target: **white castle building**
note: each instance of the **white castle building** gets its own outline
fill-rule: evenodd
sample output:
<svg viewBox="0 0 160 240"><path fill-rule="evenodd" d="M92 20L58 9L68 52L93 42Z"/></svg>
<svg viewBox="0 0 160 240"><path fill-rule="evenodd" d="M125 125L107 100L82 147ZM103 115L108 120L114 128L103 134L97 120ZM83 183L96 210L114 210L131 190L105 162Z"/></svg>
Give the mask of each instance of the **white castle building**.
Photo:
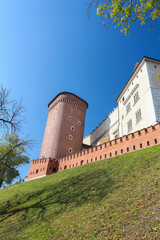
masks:
<svg viewBox="0 0 160 240"><path fill-rule="evenodd" d="M92 146L100 144L128 134L136 131L150 126L160 122L160 60L158 60L144 56L138 65L137 63L132 74L121 92L116 100L117 106L103 122L88 136L83 139L83 143L87 145L92 145Z"/></svg>

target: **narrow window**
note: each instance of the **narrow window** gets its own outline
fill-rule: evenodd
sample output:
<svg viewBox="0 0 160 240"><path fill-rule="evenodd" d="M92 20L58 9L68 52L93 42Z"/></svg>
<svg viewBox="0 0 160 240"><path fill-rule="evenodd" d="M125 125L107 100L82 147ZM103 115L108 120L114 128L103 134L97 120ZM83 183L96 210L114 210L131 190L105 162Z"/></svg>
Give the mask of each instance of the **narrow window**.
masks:
<svg viewBox="0 0 160 240"><path fill-rule="evenodd" d="M140 145L140 148L142 148L142 142Z"/></svg>
<svg viewBox="0 0 160 240"><path fill-rule="evenodd" d="M102 159L102 156L100 156L100 159Z"/></svg>
<svg viewBox="0 0 160 240"><path fill-rule="evenodd" d="M95 157L95 161L97 161L97 157Z"/></svg>
<svg viewBox="0 0 160 240"><path fill-rule="evenodd" d="M133 145L133 150L135 150L135 145Z"/></svg>
<svg viewBox="0 0 160 240"><path fill-rule="evenodd" d="M157 144L157 139L155 139L155 144Z"/></svg>
<svg viewBox="0 0 160 240"><path fill-rule="evenodd" d="M69 115L68 120L71 120L71 117Z"/></svg>
<svg viewBox="0 0 160 240"><path fill-rule="evenodd" d="M69 135L69 139L72 140L73 138L73 136L71 135Z"/></svg>
<svg viewBox="0 0 160 240"><path fill-rule="evenodd" d="M81 122L79 121L76 123L79 125L81 125Z"/></svg>
<svg viewBox="0 0 160 240"><path fill-rule="evenodd" d="M128 114L131 109L131 106L130 101L126 106L126 114Z"/></svg>
<svg viewBox="0 0 160 240"><path fill-rule="evenodd" d="M107 154L105 154L104 158L107 158Z"/></svg>
<svg viewBox="0 0 160 240"><path fill-rule="evenodd" d="M148 140L147 142L147 146L150 146L150 144Z"/></svg>
<svg viewBox="0 0 160 240"><path fill-rule="evenodd" d="M67 165L65 165L64 168L64 170L67 169Z"/></svg>
<svg viewBox="0 0 160 240"><path fill-rule="evenodd" d="M136 104L139 99L139 95L138 91L134 94L133 98L134 100L134 104Z"/></svg>
<svg viewBox="0 0 160 240"><path fill-rule="evenodd" d="M115 155L117 155L117 151L115 151Z"/></svg>
<svg viewBox="0 0 160 240"><path fill-rule="evenodd" d="M142 116L141 115L141 109L139 109L136 113L136 123L137 123L141 120Z"/></svg>
<svg viewBox="0 0 160 240"><path fill-rule="evenodd" d="M91 157L91 163L93 161Z"/></svg>
<svg viewBox="0 0 160 240"><path fill-rule="evenodd" d="M112 153L110 153L110 157L112 157Z"/></svg>
<svg viewBox="0 0 160 240"><path fill-rule="evenodd" d="M132 119L130 119L127 124L128 130L129 133L132 129Z"/></svg>
<svg viewBox="0 0 160 240"><path fill-rule="evenodd" d="M121 149L121 155L123 153L123 149Z"/></svg>
<svg viewBox="0 0 160 240"><path fill-rule="evenodd" d="M81 163L82 166L84 164L84 160L82 160Z"/></svg>
<svg viewBox="0 0 160 240"><path fill-rule="evenodd" d="M71 130L74 131L75 129L74 125L73 127L72 125Z"/></svg>
<svg viewBox="0 0 160 240"><path fill-rule="evenodd" d="M69 148L69 153L72 153L72 148Z"/></svg>
<svg viewBox="0 0 160 240"><path fill-rule="evenodd" d="M129 152L129 147L127 147L127 152Z"/></svg>

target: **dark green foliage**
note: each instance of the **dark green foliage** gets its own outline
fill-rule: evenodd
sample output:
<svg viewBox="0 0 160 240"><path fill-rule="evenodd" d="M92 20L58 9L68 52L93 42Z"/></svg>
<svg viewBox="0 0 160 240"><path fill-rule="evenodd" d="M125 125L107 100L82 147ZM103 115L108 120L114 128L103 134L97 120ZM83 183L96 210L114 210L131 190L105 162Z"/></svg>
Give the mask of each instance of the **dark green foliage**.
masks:
<svg viewBox="0 0 160 240"><path fill-rule="evenodd" d="M5 184L11 184L14 179L18 176L19 176L19 171L16 169L19 167L23 164L29 163L29 159L27 155L26 157L26 150L28 146L29 148L29 142L26 140L20 139L17 134L13 133L11 134L5 134L0 142L0 187Z"/></svg>

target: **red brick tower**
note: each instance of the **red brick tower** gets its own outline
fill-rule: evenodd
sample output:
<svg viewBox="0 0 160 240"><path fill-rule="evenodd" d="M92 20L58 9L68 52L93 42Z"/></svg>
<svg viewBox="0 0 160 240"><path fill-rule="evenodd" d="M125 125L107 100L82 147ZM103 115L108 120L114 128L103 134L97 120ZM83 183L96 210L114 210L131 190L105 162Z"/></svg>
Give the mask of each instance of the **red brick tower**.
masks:
<svg viewBox="0 0 160 240"><path fill-rule="evenodd" d="M74 94L67 92L62 92L55 97L48 105L48 116L40 154L39 159L51 157L57 159L82 150L82 143L84 127L85 115L88 106L87 102L86 102Z"/></svg>

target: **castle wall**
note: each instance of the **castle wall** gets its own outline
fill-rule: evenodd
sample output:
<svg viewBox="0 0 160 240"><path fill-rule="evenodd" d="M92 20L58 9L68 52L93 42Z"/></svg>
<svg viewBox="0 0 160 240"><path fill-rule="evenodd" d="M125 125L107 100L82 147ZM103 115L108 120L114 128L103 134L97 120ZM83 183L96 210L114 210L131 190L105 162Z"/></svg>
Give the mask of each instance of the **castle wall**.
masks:
<svg viewBox="0 0 160 240"><path fill-rule="evenodd" d="M155 116L153 102L150 85L148 75L148 70L146 62L142 62L140 66L138 66L132 77L128 83L127 84L121 95L121 97L118 102L119 114L119 136L121 136L126 135L130 133L155 124Z"/></svg>
<svg viewBox="0 0 160 240"><path fill-rule="evenodd" d="M92 145L96 145L100 144L101 141L103 141L102 139L107 137L108 135L110 140L114 139L116 134L118 134L118 108L115 108L110 114L95 130L88 136L83 139L83 143L85 144Z"/></svg>
<svg viewBox="0 0 160 240"><path fill-rule="evenodd" d="M150 146L154 146L156 144L160 144L160 124L156 124L155 126L151 126L147 128L141 130L119 138L111 141L91 148L64 158L58 159L58 171L63 171L61 170L72 168L81 165L97 161L99 160L117 156L125 153L132 152L136 150L139 150Z"/></svg>
<svg viewBox="0 0 160 240"><path fill-rule="evenodd" d="M33 179L41 177L52 174L57 171L57 165L55 161L55 159L47 158L48 159L44 159L32 160L31 162L29 171L27 179L27 181Z"/></svg>

